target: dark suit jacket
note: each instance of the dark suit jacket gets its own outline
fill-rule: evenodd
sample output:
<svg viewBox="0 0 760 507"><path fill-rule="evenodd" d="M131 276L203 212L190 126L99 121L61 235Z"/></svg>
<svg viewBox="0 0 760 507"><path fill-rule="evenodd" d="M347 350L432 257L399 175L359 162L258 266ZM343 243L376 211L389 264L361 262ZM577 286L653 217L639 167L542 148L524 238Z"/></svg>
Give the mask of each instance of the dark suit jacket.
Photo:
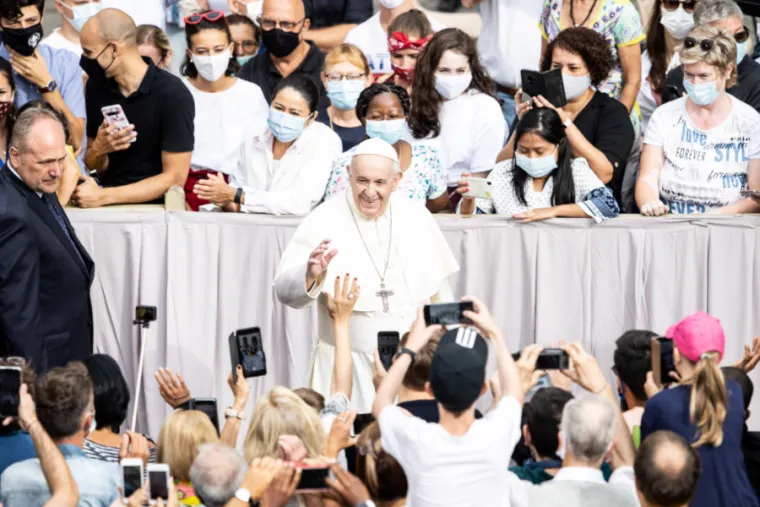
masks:
<svg viewBox="0 0 760 507"><path fill-rule="evenodd" d="M76 237L74 230L56 199L53 199L84 262L79 257L46 203L5 167L0 170L0 356L16 355L29 358L39 373L72 360L81 360L92 353L93 343L92 311L89 294L94 272L94 263Z"/></svg>

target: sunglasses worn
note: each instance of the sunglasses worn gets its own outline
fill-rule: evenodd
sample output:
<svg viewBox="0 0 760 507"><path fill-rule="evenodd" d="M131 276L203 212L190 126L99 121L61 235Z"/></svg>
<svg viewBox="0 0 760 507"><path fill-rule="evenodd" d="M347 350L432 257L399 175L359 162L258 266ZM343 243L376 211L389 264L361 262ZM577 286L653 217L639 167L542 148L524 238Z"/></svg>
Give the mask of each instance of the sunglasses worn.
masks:
<svg viewBox="0 0 760 507"><path fill-rule="evenodd" d="M225 15L223 11L217 10L213 10L205 12L194 14L188 16L184 19L185 25L197 25L203 20L211 22L216 22L222 19L224 19Z"/></svg>
<svg viewBox="0 0 760 507"><path fill-rule="evenodd" d="M736 42L736 43L741 44L747 41L750 35L749 29L745 26L744 26L742 31L739 32L734 34L733 36Z"/></svg>
<svg viewBox="0 0 760 507"><path fill-rule="evenodd" d="M699 45L702 51L707 52L713 49L715 43L713 39L704 39L700 41L692 37L686 37L684 40L684 46L686 49L690 49L698 45Z"/></svg>
<svg viewBox="0 0 760 507"><path fill-rule="evenodd" d="M661 5L662 3L663 8L669 11L674 11L678 9L679 5L683 5L684 10L689 13L693 13L696 5L697 0L662 0Z"/></svg>

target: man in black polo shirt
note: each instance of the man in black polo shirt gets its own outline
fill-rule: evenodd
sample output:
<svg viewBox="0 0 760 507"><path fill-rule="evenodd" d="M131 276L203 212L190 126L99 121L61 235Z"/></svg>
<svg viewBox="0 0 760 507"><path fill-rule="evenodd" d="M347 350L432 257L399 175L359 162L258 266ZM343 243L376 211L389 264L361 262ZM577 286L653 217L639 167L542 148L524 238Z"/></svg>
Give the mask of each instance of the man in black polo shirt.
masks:
<svg viewBox="0 0 760 507"><path fill-rule="evenodd" d="M320 77L324 63L324 56L315 43L304 40L310 26L310 20L306 17L303 0L264 0L260 22L262 30L262 42L265 49L241 68L239 78L258 84L267 100L271 104L275 88L282 79L292 74L304 74L311 78L319 87L321 96L325 98L325 91Z"/></svg>
<svg viewBox="0 0 760 507"><path fill-rule="evenodd" d="M341 44L350 30L371 17L373 13L373 0L304 0L306 16L310 19L311 25L304 38L317 44L319 48L326 52Z"/></svg>
<svg viewBox="0 0 760 507"><path fill-rule="evenodd" d="M129 16L117 9L105 9L85 24L80 34L83 51L81 66L89 77L86 88L88 146L85 161L88 168L97 170L102 188L91 178L78 186L73 196L74 202L81 207L97 207L111 204L163 202L164 195L172 185L183 186L187 177L194 143L194 101L186 86L176 77L158 68L147 58L143 59L137 51L135 24ZM101 108L119 105L130 125L119 130L105 121Z"/></svg>

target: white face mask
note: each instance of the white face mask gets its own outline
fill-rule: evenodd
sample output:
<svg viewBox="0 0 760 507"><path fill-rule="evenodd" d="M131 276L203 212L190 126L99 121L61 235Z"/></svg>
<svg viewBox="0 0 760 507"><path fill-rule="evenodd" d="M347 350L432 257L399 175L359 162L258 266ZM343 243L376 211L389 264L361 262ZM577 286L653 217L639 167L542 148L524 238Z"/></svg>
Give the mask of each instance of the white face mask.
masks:
<svg viewBox="0 0 760 507"><path fill-rule="evenodd" d="M209 56L203 55L192 54L192 61L201 77L205 80L210 82L214 82L223 77L228 67L231 56L231 52L228 48L224 52Z"/></svg>
<svg viewBox="0 0 760 507"><path fill-rule="evenodd" d="M569 101L573 100L583 94L591 85L590 75L586 74L582 76L574 76L563 74L562 75L563 84L565 91L566 99Z"/></svg>
<svg viewBox="0 0 760 507"><path fill-rule="evenodd" d="M695 26L694 21L693 14L687 13L682 4L674 11L670 11L662 9L660 22L673 38L680 40L684 39L687 35Z"/></svg>
<svg viewBox="0 0 760 507"><path fill-rule="evenodd" d="M62 2L62 5L66 8L71 10L74 18L69 18L64 15L65 18L70 22L77 32L81 31L85 23L91 18L98 14L103 8L102 4L98 2L81 5L72 6Z"/></svg>
<svg viewBox="0 0 760 507"><path fill-rule="evenodd" d="M468 73L469 74L451 75L435 75L435 88L442 97L448 100L458 97L468 89L472 81L472 75Z"/></svg>
<svg viewBox="0 0 760 507"><path fill-rule="evenodd" d="M379 0L380 4L384 7L388 9L394 9L399 7L405 3L405 0Z"/></svg>

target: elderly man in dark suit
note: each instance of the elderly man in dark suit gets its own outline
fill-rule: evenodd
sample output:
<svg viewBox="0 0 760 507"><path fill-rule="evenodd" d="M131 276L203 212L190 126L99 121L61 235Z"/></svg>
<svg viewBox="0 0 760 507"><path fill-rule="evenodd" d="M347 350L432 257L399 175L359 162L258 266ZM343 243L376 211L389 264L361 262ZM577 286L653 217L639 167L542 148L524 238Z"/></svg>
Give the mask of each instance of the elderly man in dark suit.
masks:
<svg viewBox="0 0 760 507"><path fill-rule="evenodd" d="M22 356L30 359L35 369L40 372L91 355L93 346L92 311L89 294L94 272L94 263L79 241L55 195L66 156L64 127L57 113L45 107L32 107L21 112L14 125L6 164L0 171L0 356Z"/></svg>

